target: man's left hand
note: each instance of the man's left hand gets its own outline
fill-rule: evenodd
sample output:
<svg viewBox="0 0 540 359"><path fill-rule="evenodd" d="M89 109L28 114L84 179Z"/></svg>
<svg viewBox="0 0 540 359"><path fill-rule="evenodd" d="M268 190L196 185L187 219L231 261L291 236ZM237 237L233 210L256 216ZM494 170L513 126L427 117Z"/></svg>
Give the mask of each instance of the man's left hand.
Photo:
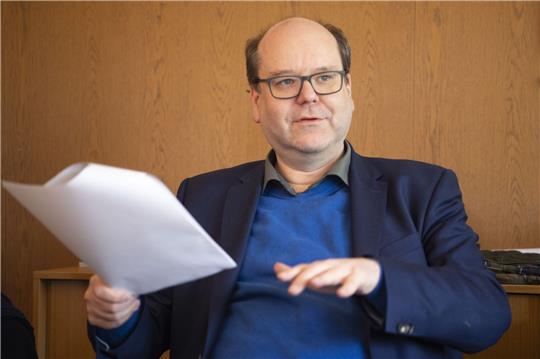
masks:
<svg viewBox="0 0 540 359"><path fill-rule="evenodd" d="M346 298L356 294L363 295L370 294L376 287L381 275L381 269L378 262L369 258L342 258L338 259L319 260L309 263L305 263L291 266L278 262L274 265L274 269L279 280L286 282L291 282L288 291L291 295L296 296L300 294L307 288L320 292L327 293L331 292L342 298Z"/></svg>

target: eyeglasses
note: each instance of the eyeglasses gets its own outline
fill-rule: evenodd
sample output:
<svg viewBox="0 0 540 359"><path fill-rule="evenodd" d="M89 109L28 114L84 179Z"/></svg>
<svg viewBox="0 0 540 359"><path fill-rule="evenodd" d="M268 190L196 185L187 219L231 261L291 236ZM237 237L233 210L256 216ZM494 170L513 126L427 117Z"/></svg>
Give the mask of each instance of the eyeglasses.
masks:
<svg viewBox="0 0 540 359"><path fill-rule="evenodd" d="M345 71L327 71L305 76L278 76L265 79L256 79L256 83L265 82L268 84L272 96L277 99L288 99L297 97L300 93L302 89L304 81L308 81L317 95L327 95L339 92L342 88L343 82L343 78L346 73Z"/></svg>

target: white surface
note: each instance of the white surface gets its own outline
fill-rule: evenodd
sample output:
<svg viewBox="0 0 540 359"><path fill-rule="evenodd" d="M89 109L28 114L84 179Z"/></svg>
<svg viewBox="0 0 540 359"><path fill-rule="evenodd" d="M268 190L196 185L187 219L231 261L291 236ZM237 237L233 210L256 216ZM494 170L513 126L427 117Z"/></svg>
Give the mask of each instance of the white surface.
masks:
<svg viewBox="0 0 540 359"><path fill-rule="evenodd" d="M516 248L518 249L511 249L509 250L514 250L518 251L522 253L533 253L540 254L540 248L520 248L522 249Z"/></svg>
<svg viewBox="0 0 540 359"><path fill-rule="evenodd" d="M507 249L489 249L492 251L517 251L523 253L533 253L540 254L540 248L511 248Z"/></svg>
<svg viewBox="0 0 540 359"><path fill-rule="evenodd" d="M146 173L96 164L77 163L65 169L44 185L29 185L3 181L3 186L53 233L62 243L113 287L124 288L136 294L143 294L210 275L236 266L235 262L216 244L161 181Z"/></svg>

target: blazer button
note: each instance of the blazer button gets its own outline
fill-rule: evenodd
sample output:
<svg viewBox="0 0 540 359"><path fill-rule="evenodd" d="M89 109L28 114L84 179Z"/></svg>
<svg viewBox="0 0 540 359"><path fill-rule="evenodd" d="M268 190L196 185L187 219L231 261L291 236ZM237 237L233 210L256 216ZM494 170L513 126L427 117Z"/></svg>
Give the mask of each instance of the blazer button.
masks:
<svg viewBox="0 0 540 359"><path fill-rule="evenodd" d="M414 328L411 324L403 323L399 323L397 326L397 330L399 334L405 335L409 335L413 333Z"/></svg>

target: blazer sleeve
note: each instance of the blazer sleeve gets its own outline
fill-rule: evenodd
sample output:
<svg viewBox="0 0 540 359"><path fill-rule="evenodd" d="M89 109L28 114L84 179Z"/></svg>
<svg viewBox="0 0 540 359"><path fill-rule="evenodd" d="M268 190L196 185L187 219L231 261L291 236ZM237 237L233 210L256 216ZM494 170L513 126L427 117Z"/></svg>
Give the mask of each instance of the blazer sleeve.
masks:
<svg viewBox="0 0 540 359"><path fill-rule="evenodd" d="M94 326L88 324L88 334L93 347L96 352L96 358L159 358L164 352L170 348L170 340L172 309L173 288L167 288L156 292L145 295L142 308L138 322L133 330L123 343L113 349L106 343L99 340L96 335ZM188 178L181 183L176 197L183 203L187 188Z"/></svg>
<svg viewBox="0 0 540 359"><path fill-rule="evenodd" d="M95 334L95 326L88 325L88 331L90 339L96 353L96 358L135 358L139 357L150 358L159 358L169 347L170 319L171 315L170 300L170 289L166 289L161 291L146 295L139 320L133 331L119 347L112 348L106 343L99 340Z"/></svg>
<svg viewBox="0 0 540 359"><path fill-rule="evenodd" d="M382 256L378 258L384 271L387 296L387 306L382 329L387 333L415 337L450 346L465 352L477 352L495 343L509 326L511 318L507 297L492 272L485 268L477 243L478 237L466 223L467 219L457 179L453 172L444 170L436 182L430 195L419 234L426 263L417 263L396 258Z"/></svg>

